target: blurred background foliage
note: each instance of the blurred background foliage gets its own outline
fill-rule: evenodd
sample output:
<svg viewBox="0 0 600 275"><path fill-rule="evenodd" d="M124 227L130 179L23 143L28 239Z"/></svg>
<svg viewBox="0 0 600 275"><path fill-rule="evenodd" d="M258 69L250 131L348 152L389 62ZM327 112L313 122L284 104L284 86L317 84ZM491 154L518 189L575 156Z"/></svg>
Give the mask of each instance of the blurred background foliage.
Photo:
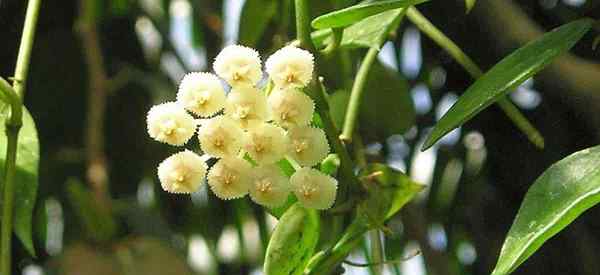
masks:
<svg viewBox="0 0 600 275"><path fill-rule="evenodd" d="M37 255L33 258L15 238L15 272L27 275L56 274L259 274L266 241L276 221L246 199L225 203L203 189L189 196L170 195L161 190L156 177L156 165L175 150L149 140L145 128L145 114L152 104L175 98L176 85L185 72L210 70L211 61L225 44L239 43L255 47L265 57L294 38L293 0L45 0L42 4L25 103L37 123L41 149L39 189L34 216L34 242ZM597 55L592 49L593 34L587 36L567 55L510 95L546 138L546 148L538 151L496 107L492 107L443 139L439 145L425 152L418 151L425 133L472 82L472 78L439 47L404 20L379 53L379 61L368 83L360 121L368 161L384 161L430 187L423 194L389 222L385 248L388 260L419 251L423 252L402 263L385 267L387 274L489 274L510 225L529 185L551 164L572 152L600 143L600 67ZM463 1L433 1L420 6L421 11L480 64L484 69L541 32L580 17L597 15L600 11L600 0L479 0L468 15ZM596 208L587 212L530 258L515 274L600 274L597 252L600 248L600 209ZM26 1L0 0L0 31L4 39L0 46L0 76L10 76L14 67ZM352 80L344 78L346 68L355 71L364 50L354 49L343 58L326 62L328 68L321 68L329 86L349 88ZM312 0L312 17L357 3L353 0ZM340 124L348 94L342 89L330 94L334 116ZM348 274L368 274L369 269L344 265ZM351 256L352 261L366 262L368 257L360 250Z"/></svg>

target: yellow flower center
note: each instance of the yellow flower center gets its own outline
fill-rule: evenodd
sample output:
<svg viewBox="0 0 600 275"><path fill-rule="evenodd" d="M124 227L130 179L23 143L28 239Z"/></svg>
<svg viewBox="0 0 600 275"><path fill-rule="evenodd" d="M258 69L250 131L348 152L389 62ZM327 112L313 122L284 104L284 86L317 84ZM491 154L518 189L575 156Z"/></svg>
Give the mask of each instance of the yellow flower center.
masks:
<svg viewBox="0 0 600 275"><path fill-rule="evenodd" d="M293 141L295 152L297 153L301 153L307 149L308 147L308 142L305 141L307 140L295 140Z"/></svg>
<svg viewBox="0 0 600 275"><path fill-rule="evenodd" d="M271 191L272 189L272 185L271 181L268 180L268 178L265 178L258 181L257 182L257 189L262 193L267 193Z"/></svg>

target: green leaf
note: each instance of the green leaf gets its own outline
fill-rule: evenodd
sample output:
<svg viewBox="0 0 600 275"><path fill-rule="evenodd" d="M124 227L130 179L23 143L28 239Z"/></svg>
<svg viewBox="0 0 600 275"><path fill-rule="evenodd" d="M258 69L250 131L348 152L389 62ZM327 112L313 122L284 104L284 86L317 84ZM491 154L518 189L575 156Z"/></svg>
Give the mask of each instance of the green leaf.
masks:
<svg viewBox="0 0 600 275"><path fill-rule="evenodd" d="M461 125L517 87L523 82L541 70L562 53L569 50L592 26L593 20L589 19L581 19L562 26L523 46L502 60L481 77L475 81L442 118L437 123L423 146L423 150L430 147L446 134Z"/></svg>
<svg viewBox="0 0 600 275"><path fill-rule="evenodd" d="M115 235L117 228L116 223L110 211L101 205L99 203L93 195L79 182L75 180L71 180L67 182L67 191L70 202L80 222L88 236L97 241L108 241Z"/></svg>
<svg viewBox="0 0 600 275"><path fill-rule="evenodd" d="M374 63L369 73L363 97L363 101L360 107L359 120L359 126L364 126L363 131L365 135L385 138L395 134L402 134L414 124L416 119L413 103L408 90L409 87L407 81L397 72L379 63ZM330 96L331 113L335 123L340 128L345 118L346 107L349 99L349 93L343 90L339 90Z"/></svg>
<svg viewBox="0 0 600 275"><path fill-rule="evenodd" d="M256 46L257 43L261 38L268 25L277 12L278 5L278 1L274 0L246 0L244 4L240 18L239 33L238 39L240 44L248 46Z"/></svg>
<svg viewBox="0 0 600 275"><path fill-rule="evenodd" d="M498 262L492 274L497 275L503 275L511 273L540 247L544 242L563 229L585 211L596 204L600 203L600 146L596 146L575 153L554 164L539 177L529 189L511 227L501 250Z"/></svg>
<svg viewBox="0 0 600 275"><path fill-rule="evenodd" d="M411 180L408 176L384 164L374 163L367 166L358 176L364 181L367 192L367 198L359 204L358 210L361 215L365 216L370 228L374 229L382 226L384 222L395 214L418 193L423 190L424 186Z"/></svg>
<svg viewBox="0 0 600 275"><path fill-rule="evenodd" d="M24 108L23 117L23 125L19 133L16 164L17 168L15 179L14 210L14 230L17 236L31 255L35 255L35 251L32 239L32 220L33 212L38 186L39 143L35 123L29 112ZM7 147L7 138L5 134L5 124L0 122L0 166L2 178L4 178L5 154ZM8 105L1 105L0 121L6 121L8 113Z"/></svg>
<svg viewBox="0 0 600 275"><path fill-rule="evenodd" d="M414 5L429 1L427 0L388 0L386 1L370 1L322 15L314 19L311 24L315 29L335 28L344 27L355 23L367 17L393 9L405 8Z"/></svg>
<svg viewBox="0 0 600 275"><path fill-rule="evenodd" d="M266 253L264 267L264 273L268 275L280 275L303 274L304 268L313 254L319 239L319 218L316 211L303 208L297 202L286 211L277 225L269 242Z"/></svg>
<svg viewBox="0 0 600 275"><path fill-rule="evenodd" d="M476 0L465 0L465 3L466 13L469 13L472 9L476 3Z"/></svg>

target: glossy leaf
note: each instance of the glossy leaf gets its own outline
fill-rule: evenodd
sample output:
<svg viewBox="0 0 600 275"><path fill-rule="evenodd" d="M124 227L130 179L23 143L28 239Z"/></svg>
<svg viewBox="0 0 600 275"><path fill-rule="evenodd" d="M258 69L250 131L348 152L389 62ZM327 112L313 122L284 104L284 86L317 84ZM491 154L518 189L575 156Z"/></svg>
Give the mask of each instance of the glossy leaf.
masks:
<svg viewBox="0 0 600 275"><path fill-rule="evenodd" d="M304 268L313 254L319 239L319 218L316 211L303 208L297 202L286 211L279 221L269 242L266 253L264 267L264 273L268 275L280 275L303 274Z"/></svg>
<svg viewBox="0 0 600 275"><path fill-rule="evenodd" d="M389 0L385 1L369 1L319 16L312 21L312 27L319 29L344 27L351 25L367 17L393 9L405 8L414 5L429 1L427 0Z"/></svg>
<svg viewBox="0 0 600 275"><path fill-rule="evenodd" d="M39 143L35 123L29 112L24 109L23 116L23 125L19 133L16 164L17 168L15 179L14 210L14 231L25 247L30 254L35 255L35 252L32 240L32 220L33 212L38 186ZM7 138L5 134L5 124L0 122L0 166L2 168L0 173L4 179L5 154L7 147ZM0 121L5 121L8 114L8 105L1 105Z"/></svg>
<svg viewBox="0 0 600 275"><path fill-rule="evenodd" d="M359 126L365 126L363 131L366 136L373 136L384 138L396 134L402 134L412 126L415 122L415 113L413 103L408 90L408 83L399 73L379 63L375 63L371 68L365 87L365 92L363 96L363 101L360 107L359 120ZM340 89L334 93L330 98L331 112L335 123L339 128L343 124L347 103L349 99L349 93Z"/></svg>
<svg viewBox="0 0 600 275"><path fill-rule="evenodd" d="M464 123L514 89L526 80L541 70L562 53L569 50L592 26L593 20L589 19L581 19L562 26L525 45L505 58L472 84L459 99L438 122L433 129L423 147L423 151L430 147L446 134Z"/></svg>
<svg viewBox="0 0 600 275"><path fill-rule="evenodd" d="M239 33L238 40L240 44L250 46L256 46L257 42L261 39L268 25L276 14L279 0L247 0L244 4L240 18Z"/></svg>
<svg viewBox="0 0 600 275"><path fill-rule="evenodd" d="M509 231L501 251L498 262L492 274L497 275L503 275L511 273L540 247L546 241L564 228L586 210L600 202L600 145L573 154L556 163L546 170L534 183L528 191Z"/></svg>

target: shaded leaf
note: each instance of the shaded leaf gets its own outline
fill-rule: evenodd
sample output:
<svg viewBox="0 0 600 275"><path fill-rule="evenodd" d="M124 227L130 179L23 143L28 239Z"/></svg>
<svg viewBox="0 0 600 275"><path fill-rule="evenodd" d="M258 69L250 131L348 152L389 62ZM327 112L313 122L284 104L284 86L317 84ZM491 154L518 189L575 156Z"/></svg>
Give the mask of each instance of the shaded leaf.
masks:
<svg viewBox="0 0 600 275"><path fill-rule="evenodd" d="M71 179L67 184L67 191L70 202L80 222L88 236L92 238L96 241L108 241L115 235L117 227L116 223L111 213L98 202L91 192L86 189L81 183Z"/></svg>
<svg viewBox="0 0 600 275"><path fill-rule="evenodd" d="M396 134L402 134L414 124L416 118L413 103L408 90L409 87L407 81L397 72L379 63L374 63L371 68L365 87L362 104L360 105L359 122L359 126L365 125L364 133L369 136L375 136L383 138ZM330 98L331 112L334 121L338 127L342 127L345 116L346 108L350 95L347 91L339 90L334 93Z"/></svg>
<svg viewBox="0 0 600 275"><path fill-rule="evenodd" d="M30 254L35 255L35 252L32 240L32 219L38 184L39 143L35 123L29 112L24 108L23 115L23 125L19 133L16 164L17 170L15 176L14 211L14 231L25 247ZM2 179L4 179L4 171L7 146L7 138L5 132L5 124L0 122L0 172ZM0 107L0 121L6 121L9 107L3 104Z"/></svg>
<svg viewBox="0 0 600 275"><path fill-rule="evenodd" d="M547 240L559 232L586 210L600 202L600 146L595 146L575 153L554 164L539 177L529 189L525 197L505 240L496 266L492 275L504 275L512 272L530 256Z"/></svg>
<svg viewBox="0 0 600 275"><path fill-rule="evenodd" d="M465 3L466 13L469 13L472 9L476 3L476 0L465 0Z"/></svg>
<svg viewBox="0 0 600 275"><path fill-rule="evenodd" d="M344 27L355 23L367 17L393 9L405 8L406 7L422 3L429 0L388 0L386 1L369 1L346 8L322 15L314 19L311 24L313 28L320 29Z"/></svg>
<svg viewBox="0 0 600 275"><path fill-rule="evenodd" d="M278 6L278 0L246 0L244 4L240 18L239 33L238 40L240 44L248 46L256 46L257 42L261 39L263 34L269 23L276 14Z"/></svg>
<svg viewBox="0 0 600 275"><path fill-rule="evenodd" d="M263 273L271 275L303 274L304 268L314 253L319 237L319 218L316 211L303 208L297 202L284 213L276 227L270 240L266 253Z"/></svg>
<svg viewBox="0 0 600 275"><path fill-rule="evenodd" d="M525 45L502 60L480 78L476 80L442 118L438 122L433 129L423 147L423 151L430 147L447 133L461 125L514 89L519 85L542 69L558 56L569 49L592 27L593 19L581 19L562 26Z"/></svg>

